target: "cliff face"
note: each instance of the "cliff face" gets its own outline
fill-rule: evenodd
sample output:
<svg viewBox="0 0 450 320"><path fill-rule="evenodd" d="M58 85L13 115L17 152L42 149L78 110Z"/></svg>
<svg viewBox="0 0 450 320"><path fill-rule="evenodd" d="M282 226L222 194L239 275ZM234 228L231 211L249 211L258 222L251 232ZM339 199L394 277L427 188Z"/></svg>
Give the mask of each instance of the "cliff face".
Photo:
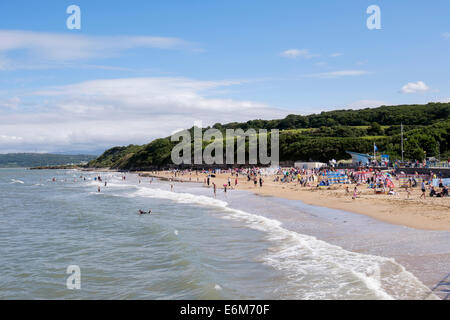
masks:
<svg viewBox="0 0 450 320"><path fill-rule="evenodd" d="M372 153L374 143L378 146L379 152L390 155L391 159L401 158L400 137L400 124L403 123L405 142L404 146L405 154L405 159L421 160L425 157L434 156L444 159L450 155L450 103L432 103L425 105L385 106L373 109L353 110L340 110L305 116L297 115L290 115L283 119L275 120L254 120L243 123L215 124L213 127L225 133L226 129L268 129L280 129L280 161L292 162L297 161L317 161L326 162L331 159L339 160L348 158L346 151L352 151L364 153ZM151 170L173 166L171 159L171 151L178 142L171 142L169 138L161 138L142 146L130 145L126 147L115 147L108 150L97 159L89 162L88 166L94 168L107 168L127 170ZM203 148L211 142L204 141Z"/></svg>

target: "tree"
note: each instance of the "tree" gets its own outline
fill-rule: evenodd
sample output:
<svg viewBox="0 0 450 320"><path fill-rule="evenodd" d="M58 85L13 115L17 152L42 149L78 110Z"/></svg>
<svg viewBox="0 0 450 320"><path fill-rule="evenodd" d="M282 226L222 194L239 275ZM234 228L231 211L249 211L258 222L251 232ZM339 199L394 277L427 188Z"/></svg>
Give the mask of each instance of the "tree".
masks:
<svg viewBox="0 0 450 320"><path fill-rule="evenodd" d="M384 131L379 123L375 122L372 122L371 125L368 130L368 134L371 135L375 136L379 136L384 134Z"/></svg>

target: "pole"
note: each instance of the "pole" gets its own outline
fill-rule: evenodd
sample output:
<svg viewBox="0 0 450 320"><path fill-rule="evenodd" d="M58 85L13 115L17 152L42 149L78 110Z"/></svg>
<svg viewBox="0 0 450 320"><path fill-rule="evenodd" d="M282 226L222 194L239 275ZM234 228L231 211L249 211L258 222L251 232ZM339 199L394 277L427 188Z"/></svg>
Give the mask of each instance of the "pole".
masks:
<svg viewBox="0 0 450 320"><path fill-rule="evenodd" d="M376 146L374 141L374 165L376 162L376 155L375 146Z"/></svg>
<svg viewBox="0 0 450 320"><path fill-rule="evenodd" d="M438 146L438 156L439 166L440 164L440 142L439 141L437 142Z"/></svg>
<svg viewBox="0 0 450 320"><path fill-rule="evenodd" d="M404 160L404 156L403 141L403 125L401 122L401 150L402 164Z"/></svg>

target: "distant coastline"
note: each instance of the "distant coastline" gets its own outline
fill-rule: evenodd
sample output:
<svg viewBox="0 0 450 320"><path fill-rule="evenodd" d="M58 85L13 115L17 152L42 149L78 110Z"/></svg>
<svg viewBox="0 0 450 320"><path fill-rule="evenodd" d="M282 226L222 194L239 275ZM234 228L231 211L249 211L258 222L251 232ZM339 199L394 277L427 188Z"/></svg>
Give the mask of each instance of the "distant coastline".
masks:
<svg viewBox="0 0 450 320"><path fill-rule="evenodd" d="M97 157L93 155L69 155L59 154L37 153L9 153L7 154L0 154L0 168L47 168L63 166L67 167L72 166L83 166Z"/></svg>

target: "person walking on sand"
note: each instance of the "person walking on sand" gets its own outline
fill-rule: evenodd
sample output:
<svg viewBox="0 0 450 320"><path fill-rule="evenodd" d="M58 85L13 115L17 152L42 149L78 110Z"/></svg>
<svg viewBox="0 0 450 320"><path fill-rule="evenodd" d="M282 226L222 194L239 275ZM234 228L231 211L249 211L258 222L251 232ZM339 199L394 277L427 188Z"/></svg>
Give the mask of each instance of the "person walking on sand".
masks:
<svg viewBox="0 0 450 320"><path fill-rule="evenodd" d="M264 186L263 185L263 180L261 176L260 175L259 182L260 187Z"/></svg>
<svg viewBox="0 0 450 320"><path fill-rule="evenodd" d="M256 175L253 180L254 180L254 187L257 187L257 180Z"/></svg>
<svg viewBox="0 0 450 320"><path fill-rule="evenodd" d="M423 180L421 184L421 189L422 193L419 199L421 199L423 197L425 200L426 196L426 190L425 183Z"/></svg>

